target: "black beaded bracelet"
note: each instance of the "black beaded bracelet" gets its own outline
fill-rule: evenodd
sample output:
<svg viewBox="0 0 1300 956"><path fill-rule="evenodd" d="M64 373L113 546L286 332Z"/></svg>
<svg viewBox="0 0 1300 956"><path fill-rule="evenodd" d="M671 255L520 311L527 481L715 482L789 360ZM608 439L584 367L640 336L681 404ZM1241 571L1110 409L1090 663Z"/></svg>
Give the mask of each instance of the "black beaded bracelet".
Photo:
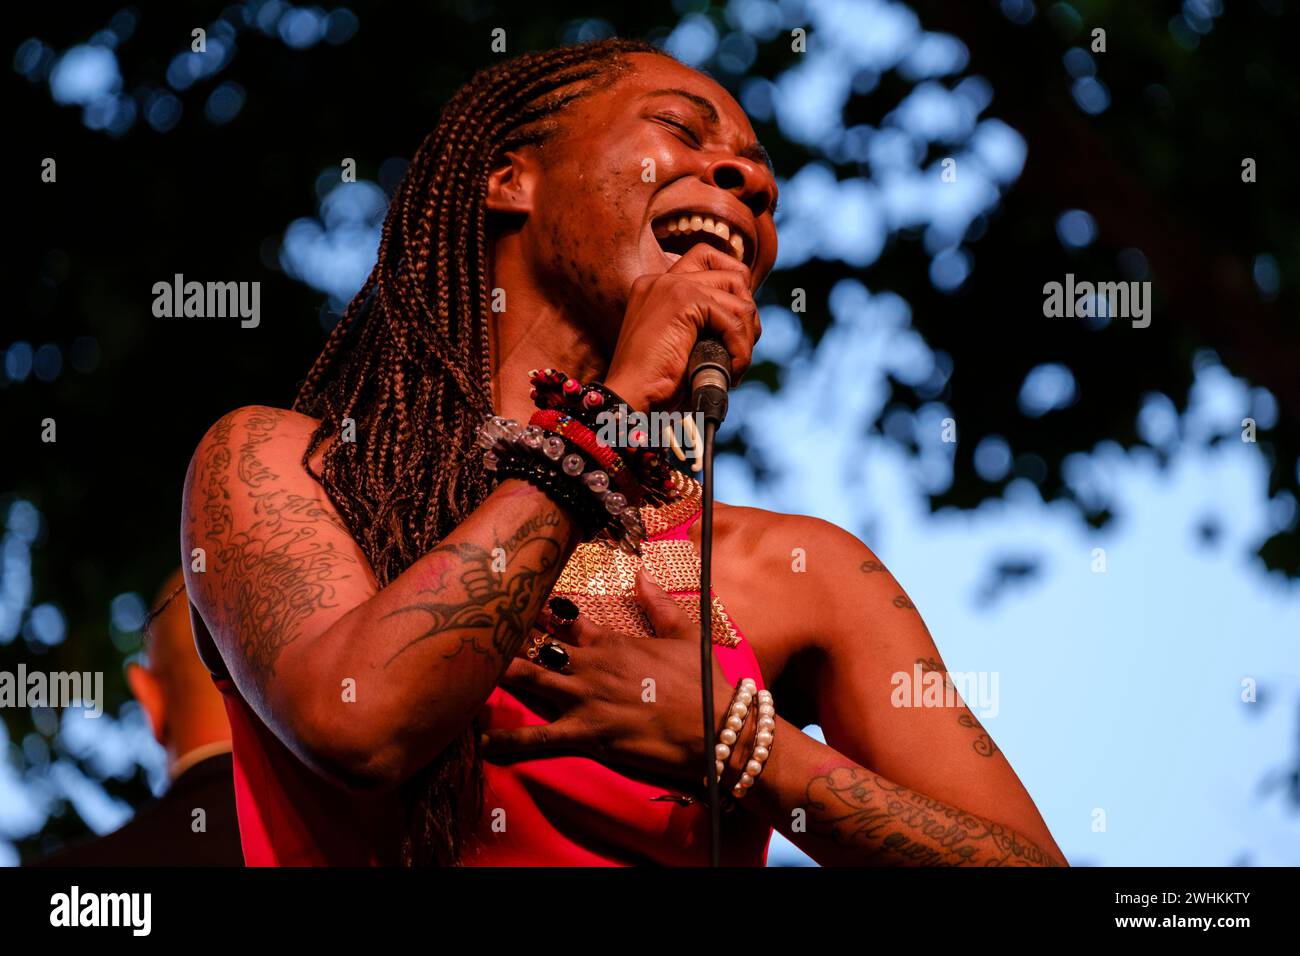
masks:
<svg viewBox="0 0 1300 956"><path fill-rule="evenodd" d="M495 470L498 479L514 478L526 481L539 489L574 519L582 529L584 538L590 538L599 533L607 522L608 515L597 499L584 489L579 487L561 472L538 461L516 458L509 458L499 462Z"/></svg>
<svg viewBox="0 0 1300 956"><path fill-rule="evenodd" d="M491 416L479 429L478 444L485 449L484 467L501 478L514 477L531 482L567 511L583 529L588 539L597 538L615 543L626 551L637 553L646 534L638 508L629 503L626 496L612 489L609 476L593 458L577 445L569 445L560 437L534 425L523 426L512 420Z"/></svg>
<svg viewBox="0 0 1300 956"><path fill-rule="evenodd" d="M677 493L667 450L655 446L648 433L638 428L628 431L621 423L620 417L638 412L602 382L592 382L585 385L556 369L547 368L530 371L531 396L539 409L550 409L564 412L598 435L605 433L605 423L600 420L603 415L613 415L614 433L627 437L627 443L606 442L610 448L620 455L645 491L645 496L652 504L660 504L675 497Z"/></svg>

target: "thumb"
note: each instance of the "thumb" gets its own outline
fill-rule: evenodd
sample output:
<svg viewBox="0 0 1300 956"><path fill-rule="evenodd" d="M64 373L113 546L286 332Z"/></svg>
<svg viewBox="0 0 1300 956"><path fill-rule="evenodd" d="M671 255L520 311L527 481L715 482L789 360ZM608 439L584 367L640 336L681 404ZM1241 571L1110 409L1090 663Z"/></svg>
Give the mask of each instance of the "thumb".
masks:
<svg viewBox="0 0 1300 956"><path fill-rule="evenodd" d="M658 583L644 565L638 571L636 583L638 602L647 615L656 636L660 638L680 638L689 634L694 624L682 609Z"/></svg>

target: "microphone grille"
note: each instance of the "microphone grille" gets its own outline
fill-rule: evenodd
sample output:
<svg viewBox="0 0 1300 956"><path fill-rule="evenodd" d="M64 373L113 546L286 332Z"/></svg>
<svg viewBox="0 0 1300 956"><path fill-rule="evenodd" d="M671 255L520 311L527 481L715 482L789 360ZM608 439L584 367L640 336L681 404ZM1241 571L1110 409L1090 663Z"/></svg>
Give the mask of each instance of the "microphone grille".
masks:
<svg viewBox="0 0 1300 956"><path fill-rule="evenodd" d="M697 367L702 364L717 364L729 370L731 363L730 356L727 350L718 340L710 338L701 338L693 348L690 363L692 367Z"/></svg>

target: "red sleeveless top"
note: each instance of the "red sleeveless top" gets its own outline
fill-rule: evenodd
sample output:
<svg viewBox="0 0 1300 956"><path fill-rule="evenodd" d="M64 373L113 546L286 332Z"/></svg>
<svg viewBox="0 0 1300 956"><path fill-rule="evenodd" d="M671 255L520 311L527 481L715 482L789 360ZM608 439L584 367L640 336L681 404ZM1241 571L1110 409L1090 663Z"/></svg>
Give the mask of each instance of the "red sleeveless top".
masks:
<svg viewBox="0 0 1300 956"><path fill-rule="evenodd" d="M629 778L585 757L543 757L501 766L484 760L484 802L480 822L466 838L462 861L467 866L535 866L708 865L708 814L703 802L684 803L682 796ZM377 848L395 846L404 815L396 796L358 797L333 786L301 763L245 703L230 679L216 678L231 723L236 805L245 859L248 866L384 865L397 861L380 858ZM552 591L576 601L587 618L647 639L654 639L633 594L636 568L643 560L652 574L694 620L699 621L698 556L687 535L699 512L699 484L683 477L686 493L679 502L642 512L649 533L641 558L595 544L580 545ZM723 865L764 866L772 830L745 809L723 814ZM713 599L714 653L731 684L748 675L764 687L756 656L715 595ZM479 716L484 729L509 728L546 722L505 689L495 688Z"/></svg>

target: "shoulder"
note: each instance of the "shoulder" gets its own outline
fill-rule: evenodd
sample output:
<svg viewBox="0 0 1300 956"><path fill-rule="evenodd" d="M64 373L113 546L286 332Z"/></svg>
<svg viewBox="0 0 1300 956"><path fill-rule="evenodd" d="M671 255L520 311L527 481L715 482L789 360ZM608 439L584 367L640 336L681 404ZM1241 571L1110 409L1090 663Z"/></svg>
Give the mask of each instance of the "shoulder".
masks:
<svg viewBox="0 0 1300 956"><path fill-rule="evenodd" d="M318 423L314 418L286 409L260 405L250 405L235 409L224 415L208 428L196 449L195 460L205 451L249 444L278 459L296 454L296 459L300 460Z"/></svg>
<svg viewBox="0 0 1300 956"><path fill-rule="evenodd" d="M736 547L769 570L783 567L795 574L801 574L805 587L817 589L834 583L839 576L851 570L862 573L864 564L880 562L868 546L853 534L833 523L813 516L780 513L751 507L718 504L718 533Z"/></svg>
<svg viewBox="0 0 1300 956"><path fill-rule="evenodd" d="M855 535L836 524L813 516L780 513L757 508L719 505L716 536L728 553L744 556L745 576L765 594L775 613L785 614L785 608L798 608L798 614L790 623L800 622L801 644L814 644L827 651L834 650L843 634L860 632L865 617L888 613L903 594L901 587L873 550Z"/></svg>
<svg viewBox="0 0 1300 956"><path fill-rule="evenodd" d="M182 536L189 548L197 537L222 536L250 521L265 524L289 519L300 525L309 521L322 521L346 535L346 530L329 498L311 471L302 463L318 423L315 419L287 409L251 405L235 409L218 419L201 438L191 459L183 490ZM319 461L320 450L313 455L313 471Z"/></svg>
<svg viewBox="0 0 1300 956"><path fill-rule="evenodd" d="M191 459L185 482L184 497L191 502L195 495L210 495L216 490L213 483L224 483L228 477L236 477L243 482L256 484L272 479L282 479L290 485L315 486L316 482L302 466L302 460L318 423L315 419L290 410L260 405L251 405L238 408L224 415L209 427L199 442Z"/></svg>

